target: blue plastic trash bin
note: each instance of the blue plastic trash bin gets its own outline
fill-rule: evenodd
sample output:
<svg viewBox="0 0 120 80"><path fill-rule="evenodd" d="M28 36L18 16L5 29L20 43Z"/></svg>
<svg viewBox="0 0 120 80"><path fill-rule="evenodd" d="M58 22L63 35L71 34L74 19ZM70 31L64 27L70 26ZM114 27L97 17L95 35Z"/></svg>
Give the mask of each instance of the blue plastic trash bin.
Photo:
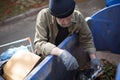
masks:
<svg viewBox="0 0 120 80"><path fill-rule="evenodd" d="M90 17L88 21L87 21L90 28L91 29L95 44L96 49L99 51L112 51L110 52L120 54L120 3L109 7L107 7L97 12Z"/></svg>
<svg viewBox="0 0 120 80"><path fill-rule="evenodd" d="M55 56L50 55L48 56L39 64L37 64L39 65L34 68L36 69L33 69L29 75L24 79L26 80L73 80L75 72L76 71L67 71L65 67L61 61L60 59ZM75 34L71 36L64 40L59 46L59 48L65 49L69 51L72 55L76 57L80 67L82 67L82 65L86 65L83 63L86 63L88 60L88 55L87 55L83 53L82 54L82 49L79 44L77 35Z"/></svg>
<svg viewBox="0 0 120 80"><path fill-rule="evenodd" d="M106 6L110 6L115 4L120 3L120 0L106 0Z"/></svg>
<svg viewBox="0 0 120 80"><path fill-rule="evenodd" d="M120 80L120 63L117 68L116 76L116 80Z"/></svg>

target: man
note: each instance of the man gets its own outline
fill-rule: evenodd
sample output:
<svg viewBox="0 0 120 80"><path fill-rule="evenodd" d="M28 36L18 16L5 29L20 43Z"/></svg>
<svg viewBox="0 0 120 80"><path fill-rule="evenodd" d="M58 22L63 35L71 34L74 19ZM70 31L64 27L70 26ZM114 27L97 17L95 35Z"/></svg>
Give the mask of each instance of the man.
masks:
<svg viewBox="0 0 120 80"><path fill-rule="evenodd" d="M60 57L67 69L68 70L73 70L78 68L79 66L76 59L66 50L61 49L57 47L66 37L72 35L70 34L77 33L79 36L79 40L83 47L85 52L89 54L92 62L93 66L97 67L99 65L99 61L96 57L95 52L96 50L94 46L92 35L88 26L83 17L79 11L75 10L75 1L73 0L50 0L49 7L50 8L46 8L40 11L37 17L36 26L36 30L35 37L34 41L35 49L37 52L37 54L43 57L44 56L48 56L46 55L51 54Z"/></svg>

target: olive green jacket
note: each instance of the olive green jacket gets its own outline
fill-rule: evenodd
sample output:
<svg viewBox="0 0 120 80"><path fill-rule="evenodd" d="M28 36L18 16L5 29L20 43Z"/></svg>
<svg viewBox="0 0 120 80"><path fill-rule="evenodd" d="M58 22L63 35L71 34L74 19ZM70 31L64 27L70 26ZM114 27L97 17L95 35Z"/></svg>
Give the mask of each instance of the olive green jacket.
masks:
<svg viewBox="0 0 120 80"><path fill-rule="evenodd" d="M57 25L55 17L53 17L50 13L48 8L44 8L46 9L42 9L39 13L37 17L36 24L36 30L34 42L35 49L40 56L40 54L44 55L48 55L54 47L57 47L53 44L55 43L55 39L57 35L58 32ZM80 12L76 10L74 10L72 18L72 19L71 23L72 22L71 26L68 27L69 35L73 34L74 33L78 33L79 37L79 40L83 47L85 52L91 53L95 53L96 50L94 46L92 35L90 30L88 26Z"/></svg>

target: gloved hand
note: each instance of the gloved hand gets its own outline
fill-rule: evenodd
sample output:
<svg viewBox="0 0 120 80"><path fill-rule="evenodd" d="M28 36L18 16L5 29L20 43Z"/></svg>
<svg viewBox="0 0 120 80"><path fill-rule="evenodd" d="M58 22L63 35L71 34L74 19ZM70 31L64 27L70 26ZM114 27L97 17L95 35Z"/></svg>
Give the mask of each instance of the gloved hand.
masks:
<svg viewBox="0 0 120 80"><path fill-rule="evenodd" d="M91 68L95 70L95 72L98 68L99 70L100 64L100 59L96 58L95 59L91 59Z"/></svg>
<svg viewBox="0 0 120 80"><path fill-rule="evenodd" d="M73 70L78 68L79 66L77 61L68 51L64 50L60 55L59 57L60 57L65 66L66 66L67 70Z"/></svg>

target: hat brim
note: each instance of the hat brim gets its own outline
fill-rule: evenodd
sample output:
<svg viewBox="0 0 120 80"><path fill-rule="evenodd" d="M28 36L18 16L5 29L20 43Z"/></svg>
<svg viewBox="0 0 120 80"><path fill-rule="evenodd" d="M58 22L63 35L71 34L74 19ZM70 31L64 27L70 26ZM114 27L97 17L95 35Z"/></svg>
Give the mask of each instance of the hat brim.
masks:
<svg viewBox="0 0 120 80"><path fill-rule="evenodd" d="M61 14L57 14L50 10L50 13L54 16L58 18L64 18L70 16L73 12L75 8L75 1L74 3L71 7L71 8L66 11L66 12Z"/></svg>

